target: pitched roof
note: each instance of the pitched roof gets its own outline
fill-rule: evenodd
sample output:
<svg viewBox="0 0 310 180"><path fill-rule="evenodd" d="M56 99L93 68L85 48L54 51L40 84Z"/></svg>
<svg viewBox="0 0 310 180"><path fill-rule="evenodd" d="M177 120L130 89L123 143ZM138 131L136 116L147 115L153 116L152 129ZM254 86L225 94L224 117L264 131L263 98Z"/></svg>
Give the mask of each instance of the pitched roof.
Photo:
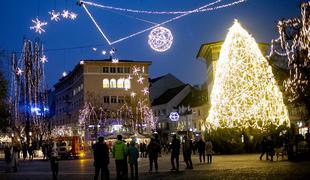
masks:
<svg viewBox="0 0 310 180"><path fill-rule="evenodd" d="M203 104L207 103L207 90L199 90L192 88L190 93L178 104L178 106L182 106L180 105L194 107L203 105Z"/></svg>
<svg viewBox="0 0 310 180"><path fill-rule="evenodd" d="M189 85L187 84L173 88L169 89L165 92L159 97L155 99L154 100L152 104L152 106L163 104L166 104L167 103L174 97L179 93L187 86Z"/></svg>

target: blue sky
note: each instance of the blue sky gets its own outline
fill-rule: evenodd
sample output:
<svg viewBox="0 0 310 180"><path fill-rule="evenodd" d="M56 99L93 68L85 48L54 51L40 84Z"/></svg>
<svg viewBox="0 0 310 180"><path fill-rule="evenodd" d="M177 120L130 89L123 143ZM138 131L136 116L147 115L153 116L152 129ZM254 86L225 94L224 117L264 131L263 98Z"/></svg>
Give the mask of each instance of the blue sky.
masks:
<svg viewBox="0 0 310 180"><path fill-rule="evenodd" d="M149 31L110 46L101 35L82 7L77 6L75 0L29 0L25 1L15 0L2 1L0 9L0 18L2 26L0 30L0 48L6 50L6 58L3 64L7 65L9 60L9 53L13 51L21 52L23 37L33 40L38 37L43 41L45 49L51 50L44 53L48 58L46 65L45 75L50 89L56 83L61 76L63 71L70 71L82 59L105 59L109 56L100 54L102 50L118 49L115 57L122 59L153 62L150 68L150 77L154 78L169 73L173 74L182 81L193 85L203 83L206 79L206 68L203 62L196 59L197 53L201 44L225 39L228 29L233 23L234 19L238 19L242 26L246 28L256 41L270 43L271 39L278 36L276 22L283 18L299 17L300 13L299 5L302 0L249 0L233 7L207 12L192 14L164 25L167 28L171 30L174 40L170 49L164 52L157 52L151 49L147 43ZM134 18L107 11L97 7L87 6L106 35L113 41L146 28L152 25L136 20L140 18L158 23L177 16L175 15L161 15L127 14ZM145 10L160 11L171 11L192 10L216 0L92 0L88 0L97 3L116 7ZM60 11L67 9L78 14L77 20L68 20L62 19L58 22L51 21L48 12L53 9ZM37 17L48 22L45 33L39 34L28 28L33 25L31 20ZM235 0L223 0L219 5L232 2ZM98 51L92 51L93 46ZM62 49L56 51L52 49Z"/></svg>

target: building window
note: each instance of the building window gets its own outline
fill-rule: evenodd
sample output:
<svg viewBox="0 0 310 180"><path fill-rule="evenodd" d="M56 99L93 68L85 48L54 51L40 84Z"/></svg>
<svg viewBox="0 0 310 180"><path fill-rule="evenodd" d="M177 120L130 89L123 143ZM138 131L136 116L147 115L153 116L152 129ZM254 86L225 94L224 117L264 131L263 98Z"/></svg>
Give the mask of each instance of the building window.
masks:
<svg viewBox="0 0 310 180"><path fill-rule="evenodd" d="M103 79L103 88L109 88L109 80L107 79Z"/></svg>
<svg viewBox="0 0 310 180"><path fill-rule="evenodd" d="M129 79L125 79L124 82L124 88L126 89L130 89L131 88L131 84Z"/></svg>
<svg viewBox="0 0 310 180"><path fill-rule="evenodd" d="M115 79L111 79L110 82L110 88L116 88L116 80Z"/></svg>
<svg viewBox="0 0 310 180"><path fill-rule="evenodd" d="M122 67L118 67L117 69L117 73L123 73L124 72Z"/></svg>
<svg viewBox="0 0 310 180"><path fill-rule="evenodd" d="M117 97L115 96L111 96L111 103L117 103Z"/></svg>
<svg viewBox="0 0 310 180"><path fill-rule="evenodd" d="M118 96L118 103L120 104L124 104L124 97L120 96L119 98Z"/></svg>
<svg viewBox="0 0 310 180"><path fill-rule="evenodd" d="M103 73L109 73L109 67L103 67Z"/></svg>
<svg viewBox="0 0 310 180"><path fill-rule="evenodd" d="M122 78L120 79L118 79L117 82L117 88L124 88L124 79Z"/></svg>
<svg viewBox="0 0 310 180"><path fill-rule="evenodd" d="M104 96L103 100L104 98L104 103L110 103L110 97L108 96Z"/></svg>
<svg viewBox="0 0 310 180"><path fill-rule="evenodd" d="M124 69L124 73L130 73L130 68L129 67L125 67Z"/></svg>
<svg viewBox="0 0 310 180"><path fill-rule="evenodd" d="M114 67L110 67L110 73L116 73L116 68Z"/></svg>

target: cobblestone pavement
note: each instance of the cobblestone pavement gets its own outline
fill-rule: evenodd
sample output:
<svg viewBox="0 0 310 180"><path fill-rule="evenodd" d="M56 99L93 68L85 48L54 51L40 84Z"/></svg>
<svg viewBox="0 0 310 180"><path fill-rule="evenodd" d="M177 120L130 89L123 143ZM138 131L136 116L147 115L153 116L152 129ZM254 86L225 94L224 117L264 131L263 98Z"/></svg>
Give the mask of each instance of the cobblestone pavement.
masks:
<svg viewBox="0 0 310 180"><path fill-rule="evenodd" d="M161 179L166 180L170 179L179 180L184 179L188 180L205 179L236 179L240 180L247 179L310 179L310 161L292 162L285 160L286 159L272 162L264 160L260 161L259 158L259 154L244 154L240 155L219 155L213 156L213 160L212 164L202 163L199 162L197 155L193 155L194 170L185 170L185 163L181 161L180 164L180 172L170 172L171 167L169 155L165 155L159 158L159 173L149 172L148 158L139 159L139 179ZM25 160L27 161L20 161L19 165L18 172L5 173L5 164L2 160L0 163L0 180L25 180L29 179L34 180L47 180L52 179L51 174L49 161L35 160L31 161ZM90 157L89 159L75 160L64 160L60 161L59 176L60 180L68 180L72 179L77 180L84 180L93 179L94 172L93 161ZM115 179L115 164L112 158L109 167L111 175L111 179ZM184 159L180 155L180 160Z"/></svg>

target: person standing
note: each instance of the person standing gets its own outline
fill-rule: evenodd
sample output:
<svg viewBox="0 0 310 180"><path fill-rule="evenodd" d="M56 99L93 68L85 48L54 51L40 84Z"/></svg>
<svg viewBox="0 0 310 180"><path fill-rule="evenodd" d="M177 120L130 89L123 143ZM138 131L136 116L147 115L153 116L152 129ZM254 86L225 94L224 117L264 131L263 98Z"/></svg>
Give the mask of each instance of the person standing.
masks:
<svg viewBox="0 0 310 180"><path fill-rule="evenodd" d="M23 156L23 160L25 160L27 157L27 146L25 142L22 147Z"/></svg>
<svg viewBox="0 0 310 180"><path fill-rule="evenodd" d="M8 146L6 146L4 151L6 166L6 172L10 172L11 167L10 166L12 159L12 155L10 149L10 147Z"/></svg>
<svg viewBox="0 0 310 180"><path fill-rule="evenodd" d="M266 155L266 160L269 160L268 156L267 147L267 140L266 136L264 136L262 141L261 144L262 150L262 154L260 156L260 160L262 160L262 158L264 155L265 153Z"/></svg>
<svg viewBox="0 0 310 180"><path fill-rule="evenodd" d="M135 142L136 141L132 140L128 149L128 153L129 161L128 161L130 165L131 175L131 179L133 180L135 180L133 179L138 180L138 164L139 152L136 146L135 147Z"/></svg>
<svg viewBox="0 0 310 180"><path fill-rule="evenodd" d="M160 145L156 142L154 138L151 138L151 140L148 146L147 147L147 154L149 158L149 172L152 172L153 163L154 161L155 170L157 174L158 170L158 156L160 152Z"/></svg>
<svg viewBox="0 0 310 180"><path fill-rule="evenodd" d="M192 161L191 158L191 153L193 149L193 145L190 139L187 138L187 136L184 136L184 142L182 148L183 146L183 157L186 164L186 169L193 169Z"/></svg>
<svg viewBox="0 0 310 180"><path fill-rule="evenodd" d="M202 162L202 158L204 163L205 163L205 157L206 145L202 138L202 136L197 143L197 145L199 156L200 163Z"/></svg>
<svg viewBox="0 0 310 180"><path fill-rule="evenodd" d="M94 146L93 150L94 154L94 159L95 173L94 180L96 180L98 179L100 170L101 170L101 180L106 179L104 180L108 180L110 179L109 168L108 170L109 158L109 150L108 146L104 141L104 137L100 137L99 136L98 141Z"/></svg>
<svg viewBox="0 0 310 180"><path fill-rule="evenodd" d="M170 170L174 170L179 171L179 162L180 146L180 141L181 140L177 139L176 135L173 135L173 139L171 143L171 161L172 169ZM176 167L174 161L174 159L176 162Z"/></svg>
<svg viewBox="0 0 310 180"><path fill-rule="evenodd" d="M117 180L124 179L126 174L124 170L124 162L125 162L124 158L126 158L127 154L127 147L125 143L123 142L122 137L121 135L117 135L117 140L114 144L112 150L113 157L115 158L116 169L117 175Z"/></svg>
<svg viewBox="0 0 310 180"><path fill-rule="evenodd" d="M57 180L58 179L59 163L58 152L57 147L57 143L55 142L54 141L53 146L51 152L50 158L51 168L53 176L53 180Z"/></svg>
<svg viewBox="0 0 310 180"><path fill-rule="evenodd" d="M210 163L212 163L212 159L213 149L212 151L213 147L212 143L209 139L206 143L206 147L207 161L208 165Z"/></svg>

